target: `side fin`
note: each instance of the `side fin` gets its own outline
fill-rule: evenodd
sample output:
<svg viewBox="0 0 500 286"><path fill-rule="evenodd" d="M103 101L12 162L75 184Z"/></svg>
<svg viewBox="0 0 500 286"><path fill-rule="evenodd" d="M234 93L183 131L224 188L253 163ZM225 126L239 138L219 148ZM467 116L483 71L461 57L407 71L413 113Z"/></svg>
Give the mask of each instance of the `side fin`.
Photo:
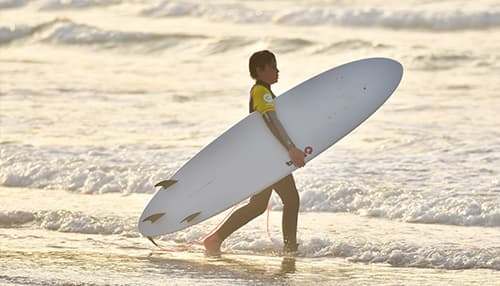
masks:
<svg viewBox="0 0 500 286"><path fill-rule="evenodd" d="M142 221L145 222L149 220L150 221L152 222L150 223L154 223L159 219L165 215L165 213L156 213L158 214L154 214L150 216L149 216Z"/></svg>
<svg viewBox="0 0 500 286"><path fill-rule="evenodd" d="M181 221L181 223L185 221L189 223L190 222L196 218L197 216L201 214L201 212L198 212L194 213L188 216Z"/></svg>
<svg viewBox="0 0 500 286"><path fill-rule="evenodd" d="M153 244L159 248L161 248L154 240L153 238L148 236L147 239L151 241Z"/></svg>
<svg viewBox="0 0 500 286"><path fill-rule="evenodd" d="M177 180L165 180L163 181L162 181L156 184L155 187L161 187L165 189L166 189L177 182Z"/></svg>

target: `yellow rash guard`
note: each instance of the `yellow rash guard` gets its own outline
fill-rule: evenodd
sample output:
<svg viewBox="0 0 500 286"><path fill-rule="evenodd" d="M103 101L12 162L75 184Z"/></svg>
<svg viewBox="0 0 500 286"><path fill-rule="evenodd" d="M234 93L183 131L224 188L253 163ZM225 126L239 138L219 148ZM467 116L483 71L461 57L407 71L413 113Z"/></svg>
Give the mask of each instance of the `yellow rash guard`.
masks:
<svg viewBox="0 0 500 286"><path fill-rule="evenodd" d="M275 96L271 90L270 91L270 86L266 83L259 81L258 80L252 88L250 92L251 97L250 102L250 112L253 112L255 110L259 111L260 114L263 114L269 111L275 111L275 106L274 102Z"/></svg>
<svg viewBox="0 0 500 286"><path fill-rule="evenodd" d="M262 115L266 123L273 134L280 143L288 150L293 147L295 148L295 146L284 129L278 118L276 117L275 108L275 104L274 100L276 97L272 91L269 84L263 81L257 80L256 84L252 88L250 92L250 100L249 109L250 113L256 110Z"/></svg>

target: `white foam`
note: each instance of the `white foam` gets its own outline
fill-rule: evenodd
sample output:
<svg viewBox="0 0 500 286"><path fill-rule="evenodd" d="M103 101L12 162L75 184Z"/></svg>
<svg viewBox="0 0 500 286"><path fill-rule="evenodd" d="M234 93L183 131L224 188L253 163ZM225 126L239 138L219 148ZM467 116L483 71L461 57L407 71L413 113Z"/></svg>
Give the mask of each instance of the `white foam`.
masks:
<svg viewBox="0 0 500 286"><path fill-rule="evenodd" d="M369 27L377 26L382 27L416 29L447 30L474 29L491 28L500 26L500 10L470 11L457 10L447 11L431 11L414 9L400 10L392 10L376 8L340 8L336 7L326 8L301 8L283 12L278 14L274 17L274 21L278 23L297 25L331 25Z"/></svg>
<svg viewBox="0 0 500 286"><path fill-rule="evenodd" d="M140 14L145 16L156 17L191 17L202 18L214 21L245 23L276 23L285 25L304 26L331 25L353 27L380 27L396 29L425 29L438 31L472 29L487 29L500 27L500 7L493 5L480 5L476 8L462 7L458 4L440 5L417 5L413 7L406 5L387 6L359 5L336 5L332 4L309 6L303 5L296 8L279 8L274 5L264 7L255 5L235 3L164 0L149 7L141 9ZM104 6L117 7L124 2L120 0L108 0L104 1L90 0L72 0L68 1L56 0L50 0L39 9L52 11L56 10L78 10ZM0 8L14 8L25 5L30 1L5 1L0 3ZM288 7L296 6L291 3Z"/></svg>
<svg viewBox="0 0 500 286"><path fill-rule="evenodd" d="M20 7L26 5L31 0L1 0L0 3L0 9L13 8Z"/></svg>
<svg viewBox="0 0 500 286"><path fill-rule="evenodd" d="M128 32L116 30L107 30L88 25L76 23L67 18L55 18L55 19L35 25L22 25L0 26L0 44L5 44L17 40L31 37L36 41L48 42L54 44L77 45L99 45L105 48L128 45L136 45L143 46L145 50L152 50L171 47L192 39L205 39L205 36L179 33L169 34L134 32Z"/></svg>
<svg viewBox="0 0 500 286"><path fill-rule="evenodd" d="M5 227L16 227L29 225L48 230L73 233L96 234L120 234L124 233L135 232L135 226L125 222L121 217L99 217L93 216L79 212L74 212L61 209L52 211L36 211L32 212L26 211L0 211L0 226Z"/></svg>
<svg viewBox="0 0 500 286"><path fill-rule="evenodd" d="M102 30L96 27L71 23L57 27L46 39L46 41L68 44L88 44L111 43L143 42L160 38L160 35L141 33L134 33Z"/></svg>
<svg viewBox="0 0 500 286"><path fill-rule="evenodd" d="M160 17L179 17L188 16L201 17L219 21L230 21L242 23L262 23L271 19L271 15L268 11L260 10L256 10L240 4L227 4L203 2L173 1L166 0L155 6L143 10L142 14L147 16Z"/></svg>
<svg viewBox="0 0 500 286"><path fill-rule="evenodd" d="M383 219L368 218L346 213L300 212L298 229L299 257L315 258L322 257L341 257L353 262L374 263L387 263L395 266L454 269L483 268L500 270L500 258L498 246L499 228L469 227L462 227L426 224L411 224ZM140 237L137 227L137 220L141 210L151 197L150 195L135 195L107 194L98 196L77 194L63 191L0 188L0 200L8 200L10 204L0 206L0 228L44 230L65 233L96 235L114 235L110 240L120 240ZM266 216L262 215L234 233L224 242L223 251L231 253L249 253L271 255L283 248L281 229L281 211L270 213L270 233L272 241L266 235ZM214 229L227 214L223 213L214 218L179 232L158 237L157 241L167 248L175 249L198 240ZM144 238L142 247L154 247ZM202 246L196 244L195 249L202 251ZM124 246L133 243L125 241Z"/></svg>
<svg viewBox="0 0 500 286"><path fill-rule="evenodd" d="M263 9L236 4L202 3L191 1L172 1L166 0L155 6L143 10L142 15L157 17L200 17L220 21L230 21L242 23L256 23L271 22L288 25L302 26L321 25L330 25L360 27L382 27L400 29L460 30L465 29L473 29L494 28L500 26L500 10L496 8L477 10L458 8L450 8L446 9L429 7L425 9L412 7L395 9L384 7L328 6L304 6L292 9Z"/></svg>
<svg viewBox="0 0 500 286"><path fill-rule="evenodd" d="M121 3L121 0L52 0L47 3L41 7L41 10L57 10L76 9L89 8L94 7L114 5Z"/></svg>
<svg viewBox="0 0 500 286"><path fill-rule="evenodd" d="M18 152L4 146L2 150L2 161L0 169L0 184L4 186L56 189L62 189L84 193L131 192L135 193L154 192L153 184L169 175L168 171L162 171L159 162L150 164L136 163L130 164L126 162L128 156L117 149L107 154L95 152L93 148L89 150L76 148L63 151L57 148L37 148L27 145L17 147ZM155 158L145 159L154 162ZM144 154L136 156L145 158ZM169 158L166 154L164 158Z"/></svg>
<svg viewBox="0 0 500 286"><path fill-rule="evenodd" d="M25 211L8 211L6 212L0 212L0 226L5 227L9 227L21 225L31 222L35 220L35 217L33 213Z"/></svg>
<svg viewBox="0 0 500 286"><path fill-rule="evenodd" d="M496 227L500 226L500 198L493 193L477 196L473 194L455 197L445 192L436 192L432 190L414 192L407 190L388 190L367 188L361 188L354 185L336 185L326 182L321 186L316 188L311 185L300 186L306 191L301 192L301 210L314 212L318 211L333 212L349 212L369 217L379 217L415 223L445 224L471 226L483 226ZM278 198L274 196L273 209L281 209L281 203Z"/></svg>
<svg viewBox="0 0 500 286"><path fill-rule="evenodd" d="M4 27L0 27L0 44L7 43L11 41L25 37L33 33L34 29L34 28L29 26L21 25L22 26Z"/></svg>
<svg viewBox="0 0 500 286"><path fill-rule="evenodd" d="M411 267L457 269L484 268L500 270L500 257L497 245L498 230L494 229L488 230L480 228L468 229L449 226L417 225L398 223L376 219L362 218L344 214L301 213L299 217L299 232L298 236L299 248L299 257L342 257L352 262L373 263L385 263L399 267ZM265 235L265 219L261 217L234 233L224 242L223 251L231 252L256 253L268 254L282 249L283 245L281 241L280 220L281 212L271 214L271 229L274 242L270 241ZM176 234L164 237L167 242L177 239Z"/></svg>
<svg viewBox="0 0 500 286"><path fill-rule="evenodd" d="M154 184L171 176L184 162L176 156L183 150L157 150L153 152L136 145L111 147L36 147L29 145L2 145L0 149L0 185L11 187L26 187L44 189L68 190L72 192L90 194L121 193L155 193ZM322 169L315 170L314 165L306 172L297 177L301 200L301 210L307 212L348 212L369 217L378 217L387 219L417 223L496 227L500 226L500 198L492 189L461 194L456 191L437 191L431 187L412 191L409 181L406 188L388 184L363 185L362 181L343 182L343 178L353 175L356 171L345 166L341 172L330 175ZM275 194L272 198L272 209L281 210L281 202ZM371 159L377 161L377 158L365 159L367 165ZM192 147L187 153L194 154ZM392 167L380 165L381 169ZM361 173L358 178L366 176Z"/></svg>

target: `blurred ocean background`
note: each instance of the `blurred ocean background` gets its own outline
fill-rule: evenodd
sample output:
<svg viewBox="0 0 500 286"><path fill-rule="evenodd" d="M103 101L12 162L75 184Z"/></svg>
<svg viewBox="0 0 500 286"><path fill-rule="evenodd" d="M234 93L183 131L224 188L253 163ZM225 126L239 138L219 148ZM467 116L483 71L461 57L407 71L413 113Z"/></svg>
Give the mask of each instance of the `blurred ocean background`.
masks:
<svg viewBox="0 0 500 286"><path fill-rule="evenodd" d="M450 285L500 285L500 27L500 2L496 0L465 1L389 0L273 0L155 1L133 0L0 0L0 285L165 285L168 281L173 285L301 285L305 283L356 285ZM249 267L225 261L204 261L199 246L187 253L188 259L158 253L137 231L137 219L154 192L154 183L166 179L207 144L248 114L248 91L253 83L248 73L248 58L254 51L270 48L277 56L280 80L272 89L278 95L318 73L347 62L368 57L390 57L402 63L405 69L401 84L387 103L360 127L295 174L301 198L298 238L301 246L292 271L282 271L285 260L271 255L276 247L265 235L265 218L259 218L229 238L222 249L228 253L270 256L266 264L251 258L240 259L258 269L245 274ZM194 241L212 229L222 217L218 217L182 232L162 237L160 243L173 247ZM271 229L274 239L280 240L281 201L273 194L271 206Z"/></svg>

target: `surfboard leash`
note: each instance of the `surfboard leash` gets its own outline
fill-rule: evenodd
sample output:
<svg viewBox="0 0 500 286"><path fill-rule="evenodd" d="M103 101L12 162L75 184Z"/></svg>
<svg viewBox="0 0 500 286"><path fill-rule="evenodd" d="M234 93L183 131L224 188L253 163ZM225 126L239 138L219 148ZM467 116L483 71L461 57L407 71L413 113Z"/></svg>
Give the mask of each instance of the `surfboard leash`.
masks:
<svg viewBox="0 0 500 286"><path fill-rule="evenodd" d="M238 204L233 207L219 224L213 229L208 233L197 240L180 247L171 249L160 246L151 236L146 238L151 241L160 251L169 252L180 252L185 251L191 248L195 245L200 244L207 238L216 232L229 218L236 210L240 206ZM269 239L275 246L275 247L279 247L278 243L273 239L271 234L270 227L270 207L271 209L270 202L267 207L267 211L266 232Z"/></svg>

